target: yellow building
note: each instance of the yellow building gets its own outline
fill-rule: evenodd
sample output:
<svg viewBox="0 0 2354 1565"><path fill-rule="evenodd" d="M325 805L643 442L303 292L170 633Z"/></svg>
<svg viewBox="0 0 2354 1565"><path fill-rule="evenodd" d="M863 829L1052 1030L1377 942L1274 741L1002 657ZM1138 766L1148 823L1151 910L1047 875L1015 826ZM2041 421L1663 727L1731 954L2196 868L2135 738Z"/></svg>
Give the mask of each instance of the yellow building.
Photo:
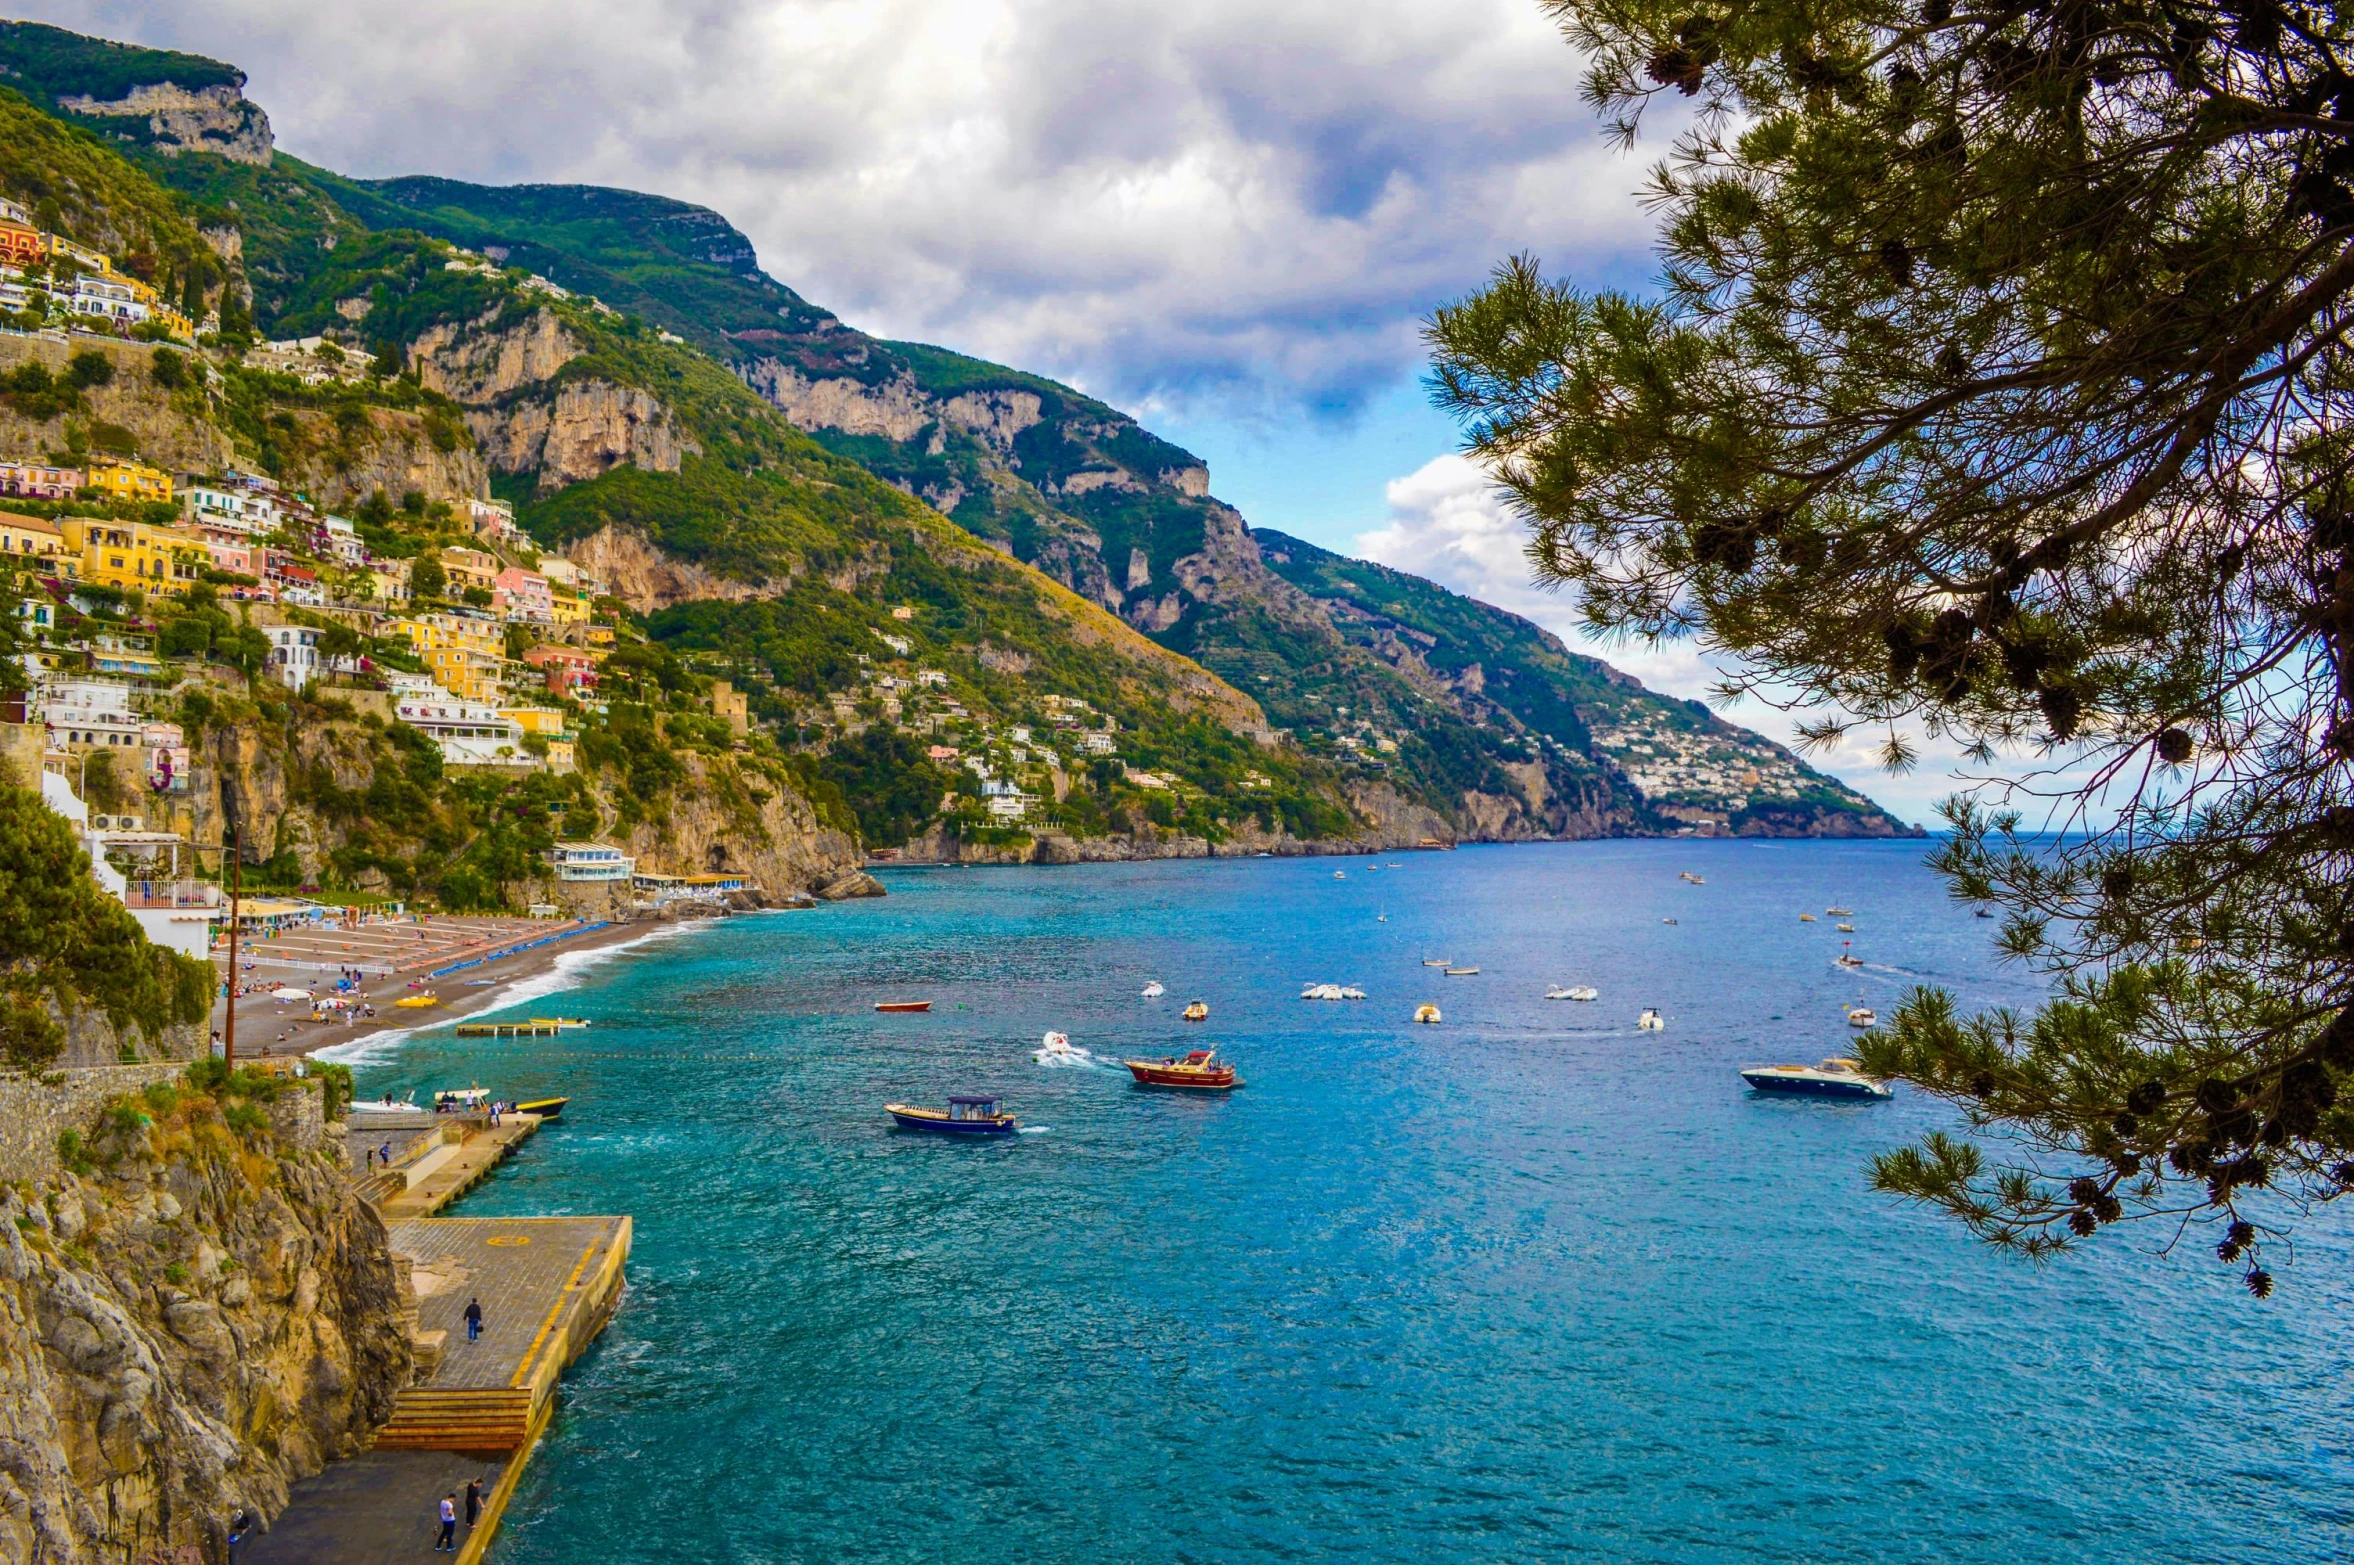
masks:
<svg viewBox="0 0 2354 1565"><path fill-rule="evenodd" d="M560 627L575 624L585 624L591 619L592 601L584 594L551 584L550 599L554 624Z"/></svg>
<svg viewBox="0 0 2354 1565"><path fill-rule="evenodd" d="M79 561L69 553L61 530L55 523L39 518L0 511L0 557L20 561L30 558L44 562L43 569L56 569L70 577L77 572Z"/></svg>
<svg viewBox="0 0 2354 1565"><path fill-rule="evenodd" d="M565 714L559 709L533 707L500 708L499 715L514 724L522 733L552 736L563 734L566 724Z"/></svg>
<svg viewBox="0 0 2354 1565"><path fill-rule="evenodd" d="M93 461L87 475L87 486L98 489L116 499L136 501L170 501L173 497L173 481L167 472L135 462L100 458Z"/></svg>
<svg viewBox="0 0 2354 1565"><path fill-rule="evenodd" d="M70 516L60 519L60 529L68 550L80 557L80 579L127 591L183 596L211 562L202 543L178 531L107 519Z"/></svg>
<svg viewBox="0 0 2354 1565"><path fill-rule="evenodd" d="M504 689L506 663L501 629L445 615L396 620L392 628L409 639L412 649L443 688L464 699L493 704Z"/></svg>
<svg viewBox="0 0 2354 1565"><path fill-rule="evenodd" d="M481 551L452 547L442 549L440 557L449 585L456 590L478 587L486 591L495 590L498 576L504 566L497 557Z"/></svg>

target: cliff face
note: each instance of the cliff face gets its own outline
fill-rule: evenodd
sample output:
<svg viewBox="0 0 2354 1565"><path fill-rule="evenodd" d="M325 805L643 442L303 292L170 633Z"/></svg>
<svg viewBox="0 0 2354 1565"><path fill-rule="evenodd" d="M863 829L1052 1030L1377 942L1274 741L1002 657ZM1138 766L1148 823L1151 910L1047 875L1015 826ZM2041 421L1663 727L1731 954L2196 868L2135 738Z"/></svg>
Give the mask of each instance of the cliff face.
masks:
<svg viewBox="0 0 2354 1565"><path fill-rule="evenodd" d="M82 337L67 343L29 336L0 336L0 375L30 364L62 377L73 355L94 351L102 354L115 369L107 384L83 390L81 411L34 418L24 411L28 398L0 398L0 451L36 460L48 452L67 450L76 429L87 435L97 424L110 424L128 433L143 458L175 471L214 471L232 461L230 438L204 414L201 392L173 391L155 383L151 371L157 349L147 344Z"/></svg>
<svg viewBox="0 0 2354 1565"><path fill-rule="evenodd" d="M238 86L223 83L189 90L167 81L136 85L120 99L101 101L85 95L59 96L57 105L70 113L102 120L129 120L142 123L149 143L168 156L190 151L210 153L238 163L267 166L273 157L274 137L265 111L243 97Z"/></svg>
<svg viewBox="0 0 2354 1565"><path fill-rule="evenodd" d="M359 1446L411 1373L395 1270L381 1224L347 1192L339 1148L321 1133L314 1090L270 1106L270 1126L233 1134L208 1100L183 1097L168 1115L144 1104L152 1123L100 1142L112 1164L0 1190L0 1560L116 1565L192 1544L217 1559L226 1521L239 1508L269 1516L285 1506L289 1485Z"/></svg>

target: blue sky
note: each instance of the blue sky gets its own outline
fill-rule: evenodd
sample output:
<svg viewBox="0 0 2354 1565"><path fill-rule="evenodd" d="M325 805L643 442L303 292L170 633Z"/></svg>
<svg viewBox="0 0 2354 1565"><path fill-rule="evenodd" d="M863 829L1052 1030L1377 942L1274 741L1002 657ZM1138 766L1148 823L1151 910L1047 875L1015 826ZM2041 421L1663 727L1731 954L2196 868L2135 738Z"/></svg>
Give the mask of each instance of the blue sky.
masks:
<svg viewBox="0 0 2354 1565"><path fill-rule="evenodd" d="M650 190L714 207L750 236L767 271L864 330L939 344L1063 379L1125 409L1210 462L1214 491L1256 522L1421 573L1577 636L1571 604L1529 586L1515 523L1454 451L1455 430L1424 401L1419 327L1436 306L1477 286L1503 256L1527 250L1580 283L1639 287L1649 274L1650 218L1635 197L1669 126L1631 154L1605 145L1579 93L1582 63L1527 0L672 0L33 0L19 14L105 36L183 49L239 64L288 152L355 176L431 173L486 182L587 182ZM1887 780L1861 748L1817 760L1915 820L1949 787L1936 760L1910 779ZM1703 695L1715 672L1691 647L1591 649L1676 694ZM1729 715L1786 738L1779 715L1745 708Z"/></svg>

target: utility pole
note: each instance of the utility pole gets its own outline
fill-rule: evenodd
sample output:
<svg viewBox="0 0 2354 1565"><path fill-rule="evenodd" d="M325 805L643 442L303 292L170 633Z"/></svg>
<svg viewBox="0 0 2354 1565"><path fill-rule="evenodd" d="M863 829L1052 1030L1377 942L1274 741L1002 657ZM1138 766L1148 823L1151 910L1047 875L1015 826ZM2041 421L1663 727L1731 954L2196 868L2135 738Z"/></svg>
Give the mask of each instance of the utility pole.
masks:
<svg viewBox="0 0 2354 1565"><path fill-rule="evenodd" d="M235 1031L235 1014L238 983L238 941L240 925L242 842L241 820L233 827L231 921L229 944L223 1060L227 1069L234 1071Z"/></svg>

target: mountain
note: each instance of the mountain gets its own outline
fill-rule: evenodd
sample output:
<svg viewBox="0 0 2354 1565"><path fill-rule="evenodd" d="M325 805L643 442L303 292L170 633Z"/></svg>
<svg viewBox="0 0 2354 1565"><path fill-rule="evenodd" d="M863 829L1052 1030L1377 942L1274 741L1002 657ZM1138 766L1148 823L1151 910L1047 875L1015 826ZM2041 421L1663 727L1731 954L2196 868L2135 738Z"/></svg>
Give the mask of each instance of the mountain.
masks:
<svg viewBox="0 0 2354 1565"><path fill-rule="evenodd" d="M233 326L242 299L265 335L326 334L406 368L423 392L459 406L489 478L543 543L599 559L623 574L658 640L753 672L765 714L820 747L849 684L844 656L892 594L947 591L959 623L944 641L989 712L1011 723L1024 715L1023 668L1051 666L1141 734L1140 764L1174 770L1204 803L1184 818L1217 834L1268 777L1280 802L1254 801L1262 828L1346 836L1331 809L1402 829L1495 840L1696 830L1770 834L1888 835L1905 829L1858 795L1705 710L1657 695L1509 615L1250 526L1212 494L1205 464L1108 405L1048 379L930 346L869 337L762 271L750 241L716 212L656 196L584 186L485 187L430 177L353 181L276 152L233 67L21 25L0 31L0 62L45 108L109 141L183 200L189 218L239 274L221 318ZM211 129L133 110L193 92L212 108ZM1010 597L967 613L964 584L1004 580ZM1250 741L1228 752L1210 730Z"/></svg>

